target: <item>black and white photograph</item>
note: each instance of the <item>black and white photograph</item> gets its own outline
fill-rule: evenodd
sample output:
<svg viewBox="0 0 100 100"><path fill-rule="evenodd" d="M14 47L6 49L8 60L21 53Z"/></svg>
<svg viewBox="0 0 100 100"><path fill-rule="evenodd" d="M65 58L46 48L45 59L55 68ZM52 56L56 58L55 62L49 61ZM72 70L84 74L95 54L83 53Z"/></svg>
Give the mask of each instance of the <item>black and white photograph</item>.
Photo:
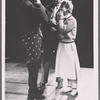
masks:
<svg viewBox="0 0 100 100"><path fill-rule="evenodd" d="M6 0L2 1L2 100L98 100L98 0Z"/></svg>

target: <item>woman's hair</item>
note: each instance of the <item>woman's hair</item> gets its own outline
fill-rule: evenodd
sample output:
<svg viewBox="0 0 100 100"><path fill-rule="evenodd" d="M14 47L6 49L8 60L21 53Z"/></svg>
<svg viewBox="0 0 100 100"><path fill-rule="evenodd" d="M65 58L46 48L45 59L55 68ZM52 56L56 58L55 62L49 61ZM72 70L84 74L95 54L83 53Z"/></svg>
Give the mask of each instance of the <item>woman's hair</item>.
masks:
<svg viewBox="0 0 100 100"><path fill-rule="evenodd" d="M61 9L64 5L65 6L68 12L71 13L72 13L73 9L73 6L72 1L66 0L65 0L61 3L61 7L60 5Z"/></svg>

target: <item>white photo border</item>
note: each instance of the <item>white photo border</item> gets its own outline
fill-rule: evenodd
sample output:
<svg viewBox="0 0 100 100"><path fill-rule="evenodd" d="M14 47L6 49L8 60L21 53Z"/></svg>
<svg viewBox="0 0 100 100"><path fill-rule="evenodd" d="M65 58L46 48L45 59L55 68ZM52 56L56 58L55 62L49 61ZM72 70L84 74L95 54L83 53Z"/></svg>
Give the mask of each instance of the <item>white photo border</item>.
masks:
<svg viewBox="0 0 100 100"><path fill-rule="evenodd" d="M98 18L99 15L98 14L99 10L98 12L99 5L98 7L99 3L99 0L93 0L93 9L94 7L93 12L93 17L94 15L93 19L93 23L94 27L93 31L94 29L93 34L93 38L94 42L93 41L94 50L93 48L94 53L93 51L94 57L93 56L94 60L94 89L93 87L94 91L93 89L94 93L94 100L98 100L99 95L98 94L98 90L99 84L98 79L99 77L100 78L99 76L98 78L99 72L98 74L99 67L98 69L100 62L97 62L100 60L98 59L100 54L98 56L98 50L100 49L100 45L98 49L98 46L99 45L98 40L100 43L100 38L99 40L100 35L98 34L99 32L97 31L100 30L100 29L98 29L98 21L99 23ZM6 10L6 5L5 7L6 2L5 0L1 0L1 52L2 50L1 55L1 72L2 70L1 75L2 87L1 92L2 96L1 94L2 100L5 100L5 30L6 20L5 22L6 16L5 14Z"/></svg>

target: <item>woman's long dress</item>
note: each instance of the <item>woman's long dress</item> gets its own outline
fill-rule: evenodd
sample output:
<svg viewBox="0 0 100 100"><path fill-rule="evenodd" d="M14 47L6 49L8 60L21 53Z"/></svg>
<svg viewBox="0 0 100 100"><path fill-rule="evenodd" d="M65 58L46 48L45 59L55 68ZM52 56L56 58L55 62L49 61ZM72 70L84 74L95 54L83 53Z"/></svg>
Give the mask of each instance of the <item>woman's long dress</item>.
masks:
<svg viewBox="0 0 100 100"><path fill-rule="evenodd" d="M67 79L71 79L76 80L78 77L78 75L80 67L78 55L76 46L75 42L76 36L77 24L76 19L72 16L69 17L69 18L64 21L62 25L63 25L63 30L59 25L59 34L63 34L64 36L65 37L61 39L60 37L59 42L56 56L55 71L55 73L56 77L60 77L65 79L65 77L67 81ZM70 26L70 27L68 26L69 24Z"/></svg>

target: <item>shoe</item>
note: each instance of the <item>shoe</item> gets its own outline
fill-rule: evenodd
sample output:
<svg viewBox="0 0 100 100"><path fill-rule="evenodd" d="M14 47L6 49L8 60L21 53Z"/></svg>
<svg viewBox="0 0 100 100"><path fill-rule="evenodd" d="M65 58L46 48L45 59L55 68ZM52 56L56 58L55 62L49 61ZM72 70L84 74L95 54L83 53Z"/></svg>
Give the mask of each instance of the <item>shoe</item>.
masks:
<svg viewBox="0 0 100 100"><path fill-rule="evenodd" d="M70 86L68 86L65 93L67 94L71 92L72 92L72 87Z"/></svg>
<svg viewBox="0 0 100 100"><path fill-rule="evenodd" d="M39 94L43 94L44 92L44 90L39 90L37 91Z"/></svg>
<svg viewBox="0 0 100 100"><path fill-rule="evenodd" d="M31 98L27 97L27 100L34 100L34 98Z"/></svg>
<svg viewBox="0 0 100 100"><path fill-rule="evenodd" d="M38 89L41 91L43 91L45 88L45 83L40 82L39 85Z"/></svg>
<svg viewBox="0 0 100 100"><path fill-rule="evenodd" d="M58 83L58 84L56 88L56 89L60 89L63 88L63 85Z"/></svg>
<svg viewBox="0 0 100 100"><path fill-rule="evenodd" d="M34 99L27 97L27 100L34 100Z"/></svg>
<svg viewBox="0 0 100 100"><path fill-rule="evenodd" d="M57 82L58 82L56 89L60 89L63 88L63 79L59 78Z"/></svg>
<svg viewBox="0 0 100 100"><path fill-rule="evenodd" d="M38 99L45 99L45 96L41 95L34 95L36 96L31 97L33 98L27 97L27 100L31 100Z"/></svg>
<svg viewBox="0 0 100 100"><path fill-rule="evenodd" d="M78 97L78 91L76 94L72 95L71 94L69 95L68 96L67 100L76 100L77 95Z"/></svg>
<svg viewBox="0 0 100 100"><path fill-rule="evenodd" d="M71 90L67 91L66 92L64 91L60 92L61 95L67 95L71 93L73 91Z"/></svg>
<svg viewBox="0 0 100 100"><path fill-rule="evenodd" d="M72 97L76 98L78 95L78 91L74 92L72 91L68 96L68 98L74 98Z"/></svg>
<svg viewBox="0 0 100 100"><path fill-rule="evenodd" d="M72 88L71 87L67 87L67 89L59 93L62 95L67 95L72 92Z"/></svg>

